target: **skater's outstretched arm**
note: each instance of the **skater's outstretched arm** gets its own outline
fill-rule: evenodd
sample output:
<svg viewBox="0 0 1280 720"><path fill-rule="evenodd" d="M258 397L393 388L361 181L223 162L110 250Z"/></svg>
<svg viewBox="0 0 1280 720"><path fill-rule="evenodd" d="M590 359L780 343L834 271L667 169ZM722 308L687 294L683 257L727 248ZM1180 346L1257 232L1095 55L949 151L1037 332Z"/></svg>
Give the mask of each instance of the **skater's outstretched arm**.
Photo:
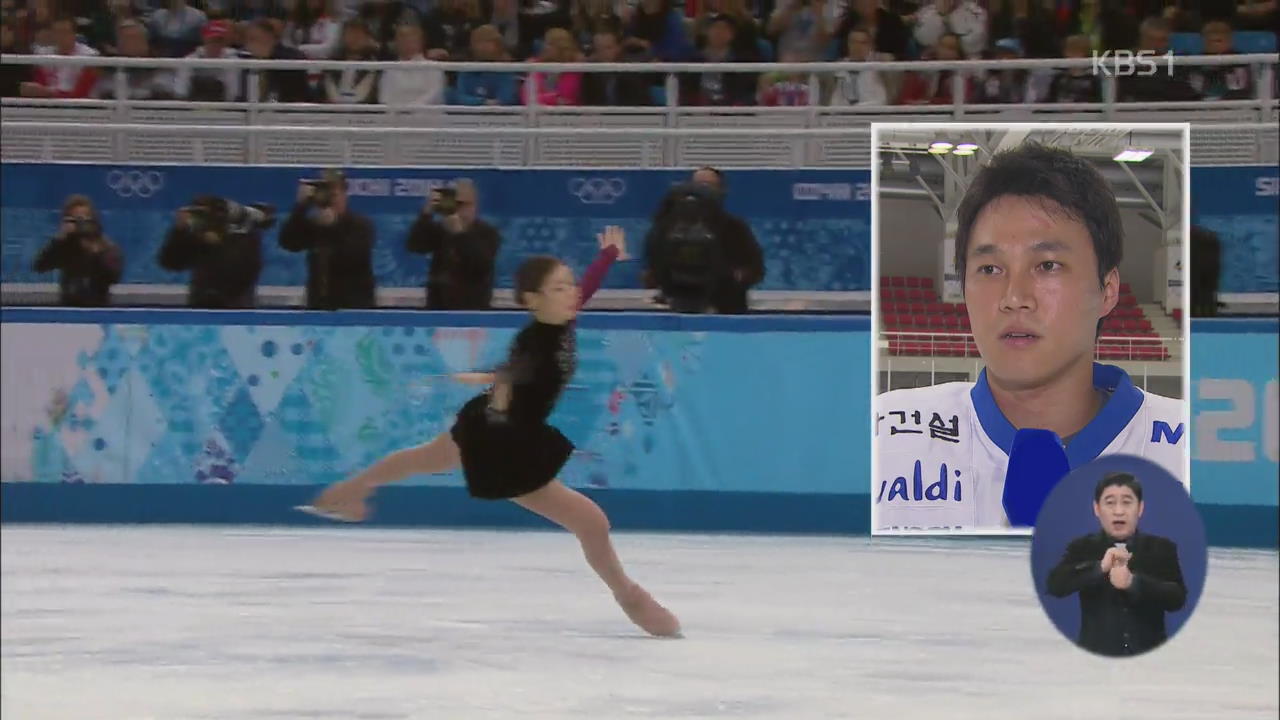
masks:
<svg viewBox="0 0 1280 720"><path fill-rule="evenodd" d="M495 383L496 379L496 374L491 372L486 373L482 372L468 372L466 373L458 373L453 376L456 381L464 384L477 385L491 385Z"/></svg>
<svg viewBox="0 0 1280 720"><path fill-rule="evenodd" d="M581 299L579 303L579 310L584 306L599 288L614 261L627 259L625 240L625 232L621 227L609 226L598 237L601 250L596 258L584 273L581 283Z"/></svg>

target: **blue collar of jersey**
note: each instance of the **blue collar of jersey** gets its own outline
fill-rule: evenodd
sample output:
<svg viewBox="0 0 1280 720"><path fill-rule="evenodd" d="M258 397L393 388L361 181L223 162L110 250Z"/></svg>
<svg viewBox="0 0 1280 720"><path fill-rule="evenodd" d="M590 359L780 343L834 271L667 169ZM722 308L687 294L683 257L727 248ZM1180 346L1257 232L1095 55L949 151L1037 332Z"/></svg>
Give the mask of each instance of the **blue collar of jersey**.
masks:
<svg viewBox="0 0 1280 720"><path fill-rule="evenodd" d="M1131 421L1142 405L1144 394L1132 384L1127 372L1116 366L1093 363L1093 386L1110 393L1110 398L1092 421L1074 436L1066 451L1070 467L1075 468L1094 460ZM985 434L1008 455L1011 451L1016 430L999 409L991 392L985 367L970 393L979 421Z"/></svg>

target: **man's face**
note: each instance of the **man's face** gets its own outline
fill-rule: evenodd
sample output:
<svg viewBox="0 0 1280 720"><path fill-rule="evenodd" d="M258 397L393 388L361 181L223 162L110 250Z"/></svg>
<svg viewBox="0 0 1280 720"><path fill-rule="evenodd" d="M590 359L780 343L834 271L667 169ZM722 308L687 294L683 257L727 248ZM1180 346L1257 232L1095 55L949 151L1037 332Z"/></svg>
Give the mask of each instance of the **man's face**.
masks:
<svg viewBox="0 0 1280 720"><path fill-rule="evenodd" d="M1109 313L1118 300L1119 272L1108 272L1106 289L1099 286L1096 256L1089 231L1081 222L1068 216L1056 203L1040 198L1001 196L987 205L977 216L967 246L964 292L975 340L990 375L1008 389L1026 389L1043 386L1058 377L1074 363L1093 360L1097 320Z"/></svg>
<svg viewBox="0 0 1280 720"><path fill-rule="evenodd" d="M1227 54L1231 52L1232 40L1230 33L1213 32L1205 36L1203 40L1204 46L1204 53L1208 55Z"/></svg>
<svg viewBox="0 0 1280 720"><path fill-rule="evenodd" d="M221 57L227 46L226 37L223 35L212 35L204 39L204 44L205 52L207 57Z"/></svg>
<svg viewBox="0 0 1280 720"><path fill-rule="evenodd" d="M848 37L848 47L851 60L864 61L869 57L872 48L871 39L867 33L862 31L852 31Z"/></svg>
<svg viewBox="0 0 1280 720"><path fill-rule="evenodd" d="M715 173L709 170L701 169L695 171L691 179L693 183L708 186L720 192L720 177Z"/></svg>
<svg viewBox="0 0 1280 720"><path fill-rule="evenodd" d="M937 59L942 60L956 60L960 59L960 49L958 39L954 36L948 35L941 38L936 46L935 51Z"/></svg>
<svg viewBox="0 0 1280 720"><path fill-rule="evenodd" d="M121 55L127 57L145 57L149 55L149 44L146 30L138 24L131 24L120 29L118 35L118 49Z"/></svg>
<svg viewBox="0 0 1280 720"><path fill-rule="evenodd" d="M67 213L68 216L81 220L89 220L93 218L92 209L87 205L79 204L71 207Z"/></svg>
<svg viewBox="0 0 1280 720"><path fill-rule="evenodd" d="M367 33L361 28L354 27L344 30L342 39L345 50L349 53L357 54L362 52L370 45L370 39Z"/></svg>
<svg viewBox="0 0 1280 720"><path fill-rule="evenodd" d="M471 47L473 56L482 60L494 60L500 56L501 46L501 41L490 37L477 36L472 38Z"/></svg>
<svg viewBox="0 0 1280 720"><path fill-rule="evenodd" d="M477 214L477 195L474 187L462 184L457 187L456 194L456 198L458 206L458 214L464 225L468 226L475 222Z"/></svg>
<svg viewBox="0 0 1280 720"><path fill-rule="evenodd" d="M1150 29L1141 31L1140 49L1158 53L1162 53L1168 50L1170 39L1168 30Z"/></svg>
<svg viewBox="0 0 1280 720"><path fill-rule="evenodd" d="M74 50L77 41L75 27L70 21L57 21L52 25L53 41L56 49L59 54L71 54Z"/></svg>
<svg viewBox="0 0 1280 720"><path fill-rule="evenodd" d="M709 47L718 50L722 50L728 48L732 44L734 37L734 30L727 22L715 22L708 28L707 41Z"/></svg>
<svg viewBox="0 0 1280 720"><path fill-rule="evenodd" d="M596 60L603 62L616 62L619 58L621 49L616 36L610 33L601 33L595 35L593 39L593 54Z"/></svg>
<svg viewBox="0 0 1280 720"><path fill-rule="evenodd" d="M1113 485L1104 489L1101 498L1094 503L1094 512L1104 532L1115 540L1127 540L1136 532L1139 520L1144 510L1144 503L1139 501L1131 488L1121 485Z"/></svg>
<svg viewBox="0 0 1280 720"><path fill-rule="evenodd" d="M267 32L263 28L256 26L251 26L246 33L245 46L251 55L259 59L264 59L269 58L274 48L275 42L274 36Z"/></svg>
<svg viewBox="0 0 1280 720"><path fill-rule="evenodd" d="M402 25L396 30L395 44L398 57L402 60L411 59L423 53L423 45L422 32L417 26L409 25Z"/></svg>

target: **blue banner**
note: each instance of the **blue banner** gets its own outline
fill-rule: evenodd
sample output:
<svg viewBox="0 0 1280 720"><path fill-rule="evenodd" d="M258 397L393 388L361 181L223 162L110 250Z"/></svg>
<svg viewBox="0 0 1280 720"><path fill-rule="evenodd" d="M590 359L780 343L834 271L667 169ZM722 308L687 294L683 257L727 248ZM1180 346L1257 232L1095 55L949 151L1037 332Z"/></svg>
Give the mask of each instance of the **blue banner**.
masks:
<svg viewBox="0 0 1280 720"><path fill-rule="evenodd" d="M4 321L3 481L75 484L184 484L307 485L337 481L393 450L417 444L448 430L459 407L480 390L454 382L452 373L488 369L503 361L516 323L434 325L422 313L292 314L290 325L280 325L270 313L242 313L237 324L206 324L200 312L117 311L112 314L66 315L61 323L33 322L20 311L9 311ZM761 332L742 322L670 329L671 317L625 315L629 328L579 328L579 368L551 419L579 448L561 475L569 485L601 489L850 494L866 485L869 326L864 316L817 324L800 319L792 331L781 317ZM413 478L409 484L462 487L456 471L445 476ZM483 315L522 321L515 313ZM864 504L848 512L866 514Z"/></svg>
<svg viewBox="0 0 1280 720"><path fill-rule="evenodd" d="M1280 290L1280 242L1277 223L1277 204L1280 200L1280 174L1274 166L1251 166L1247 167L1192 167L1191 172L1191 222L1216 232L1221 240L1221 271L1219 291L1223 293L1274 293Z"/></svg>
<svg viewBox="0 0 1280 720"><path fill-rule="evenodd" d="M1192 494L1197 503L1277 507L1280 488L1277 444L1280 440L1277 399L1277 343L1280 338L1280 319L1194 319L1191 340L1192 394Z"/></svg>
<svg viewBox="0 0 1280 720"><path fill-rule="evenodd" d="M348 170L351 209L370 217L376 228L374 267L379 287L424 287L428 258L405 251L405 239L430 189L466 176L478 184L480 216L497 227L504 239L498 261L498 286L510 287L513 272L524 256L547 253L560 256L580 270L595 254L595 234L609 224L623 225L638 252L656 206L672 184L688 179L687 171L597 170L473 170L370 168ZM319 176L319 169L284 167L219 167L2 164L0 172L6 198L0 211L0 237L3 241L3 282L54 282L57 277L32 271L33 260L56 229L62 200L71 193L88 195L101 211L106 232L122 247L125 257L124 283L186 284L187 277L158 267L157 255L176 210L199 194L221 195L243 203L269 202L285 215L293 204L299 179ZM870 289L869 172L864 170L728 171L727 209L749 221L764 251L768 272L760 290L848 291ZM278 248L276 227L266 235L262 285L304 286L305 258ZM611 274L605 288L640 288L638 263Z"/></svg>

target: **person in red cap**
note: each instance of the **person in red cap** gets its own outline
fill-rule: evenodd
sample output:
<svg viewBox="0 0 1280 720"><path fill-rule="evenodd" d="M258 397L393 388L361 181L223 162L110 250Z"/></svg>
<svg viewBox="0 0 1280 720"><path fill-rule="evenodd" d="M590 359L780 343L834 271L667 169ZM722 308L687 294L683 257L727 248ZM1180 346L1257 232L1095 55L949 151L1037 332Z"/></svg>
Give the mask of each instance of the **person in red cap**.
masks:
<svg viewBox="0 0 1280 720"><path fill-rule="evenodd" d="M237 70L195 69L184 67L177 71L175 86L178 97L192 100L211 102L223 101L232 102L240 98L240 74ZM239 52L230 47L232 26L229 20L215 20L207 23L202 32L203 44L186 57L197 59L222 58L231 59L239 57Z"/></svg>

